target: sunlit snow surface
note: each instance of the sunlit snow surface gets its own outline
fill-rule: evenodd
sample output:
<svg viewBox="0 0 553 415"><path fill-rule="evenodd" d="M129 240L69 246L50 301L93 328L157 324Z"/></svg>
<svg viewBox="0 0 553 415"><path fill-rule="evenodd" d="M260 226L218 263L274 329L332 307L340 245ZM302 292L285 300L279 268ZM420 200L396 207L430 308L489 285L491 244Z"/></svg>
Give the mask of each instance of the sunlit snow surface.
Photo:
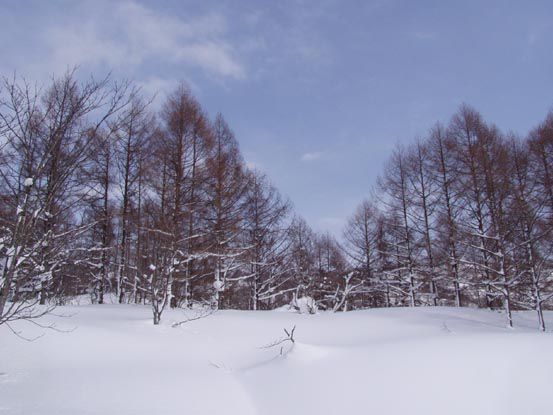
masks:
<svg viewBox="0 0 553 415"><path fill-rule="evenodd" d="M24 321L12 326L29 338L43 332L44 336L31 343L15 337L6 327L0 327L0 414L111 414L115 415L156 414L449 414L550 414L553 386L553 334L536 332L534 313L515 313L516 329L506 329L503 314L490 311L446 308L384 309L332 314L302 315L289 312L264 312L222 311L173 329L170 323L187 318L181 311L167 311L160 326L152 326L149 307L128 305L88 305L56 308L55 313L66 317L47 316L41 323L55 322L57 327L71 332L44 331ZM296 344L291 350L287 341L280 357L280 347L263 348L284 336L283 328L291 329L295 325ZM548 322L553 328L553 313L548 313Z"/></svg>

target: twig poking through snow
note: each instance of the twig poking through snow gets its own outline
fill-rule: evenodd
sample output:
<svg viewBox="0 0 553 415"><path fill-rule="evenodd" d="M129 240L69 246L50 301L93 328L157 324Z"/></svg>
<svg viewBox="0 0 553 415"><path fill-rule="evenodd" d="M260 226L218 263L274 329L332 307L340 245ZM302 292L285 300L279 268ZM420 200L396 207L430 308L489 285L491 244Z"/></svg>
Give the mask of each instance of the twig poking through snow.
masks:
<svg viewBox="0 0 553 415"><path fill-rule="evenodd" d="M228 367L223 363L216 363L212 361L209 361L210 365L217 369L220 369L227 373L233 372L232 371L232 369Z"/></svg>
<svg viewBox="0 0 553 415"><path fill-rule="evenodd" d="M216 310L209 308L210 309L206 309L202 310L192 317L188 317L184 320L172 323L171 327L175 328L192 321L201 319L209 316L216 312Z"/></svg>
<svg viewBox="0 0 553 415"><path fill-rule="evenodd" d="M280 345L280 356L282 356L290 352L293 348L295 344L295 340L294 335L296 327L295 324L292 329L289 331L285 328L283 329L286 335L285 337L282 337L274 342L262 347L263 348L270 348L275 347ZM283 344L288 343L286 342L290 342L292 344L289 350L287 350L285 354L284 352L284 348Z"/></svg>

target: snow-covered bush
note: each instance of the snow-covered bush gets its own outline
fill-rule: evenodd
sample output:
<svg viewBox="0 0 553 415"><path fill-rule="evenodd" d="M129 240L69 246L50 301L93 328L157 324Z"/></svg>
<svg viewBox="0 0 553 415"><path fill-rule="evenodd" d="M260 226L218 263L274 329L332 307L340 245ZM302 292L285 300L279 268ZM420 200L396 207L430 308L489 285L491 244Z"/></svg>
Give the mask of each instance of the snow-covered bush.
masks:
<svg viewBox="0 0 553 415"><path fill-rule="evenodd" d="M316 302L312 297L305 296L298 298L294 298L291 304L291 308L295 310L301 314L317 314L318 309Z"/></svg>

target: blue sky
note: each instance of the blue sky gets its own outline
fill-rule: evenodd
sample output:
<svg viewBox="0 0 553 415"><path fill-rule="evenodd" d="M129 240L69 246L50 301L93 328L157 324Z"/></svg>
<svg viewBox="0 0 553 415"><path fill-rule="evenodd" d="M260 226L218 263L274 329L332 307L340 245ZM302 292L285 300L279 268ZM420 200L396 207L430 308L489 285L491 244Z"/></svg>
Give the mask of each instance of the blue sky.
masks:
<svg viewBox="0 0 553 415"><path fill-rule="evenodd" d="M336 1L184 1L30 1L0 0L0 72L8 76L14 72L39 82L79 64L81 73L105 74L107 70L140 83L146 92L169 91L180 81L186 81L211 115L221 111L236 133L247 162L268 173L277 187L293 201L296 209L315 229L338 234L346 217L368 193L394 144L420 137L438 120L446 122L461 103L470 103L503 129L524 134L553 108L553 1Z"/></svg>

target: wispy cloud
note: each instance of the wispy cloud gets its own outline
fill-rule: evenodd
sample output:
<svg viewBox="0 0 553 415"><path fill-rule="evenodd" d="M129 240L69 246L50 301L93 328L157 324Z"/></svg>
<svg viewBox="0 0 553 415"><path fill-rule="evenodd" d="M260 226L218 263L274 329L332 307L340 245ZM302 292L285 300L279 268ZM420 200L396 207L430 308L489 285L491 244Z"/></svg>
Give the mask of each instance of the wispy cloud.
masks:
<svg viewBox="0 0 553 415"><path fill-rule="evenodd" d="M314 161L319 160L323 157L324 153L320 152L310 152L303 154L301 157L301 161L306 162L310 162Z"/></svg>
<svg viewBox="0 0 553 415"><path fill-rule="evenodd" d="M152 64L151 62L187 65L201 69L214 76L223 78L242 79L246 73L244 65L240 62L233 46L227 38L227 25L225 17L216 13L190 17L185 19L132 2L121 3L111 7L108 14L100 2L98 7L88 10L80 16L75 16L68 22L59 22L42 26L37 32L37 42L42 42L52 62L64 67L52 68L57 72L73 65L104 65L113 68Z"/></svg>

